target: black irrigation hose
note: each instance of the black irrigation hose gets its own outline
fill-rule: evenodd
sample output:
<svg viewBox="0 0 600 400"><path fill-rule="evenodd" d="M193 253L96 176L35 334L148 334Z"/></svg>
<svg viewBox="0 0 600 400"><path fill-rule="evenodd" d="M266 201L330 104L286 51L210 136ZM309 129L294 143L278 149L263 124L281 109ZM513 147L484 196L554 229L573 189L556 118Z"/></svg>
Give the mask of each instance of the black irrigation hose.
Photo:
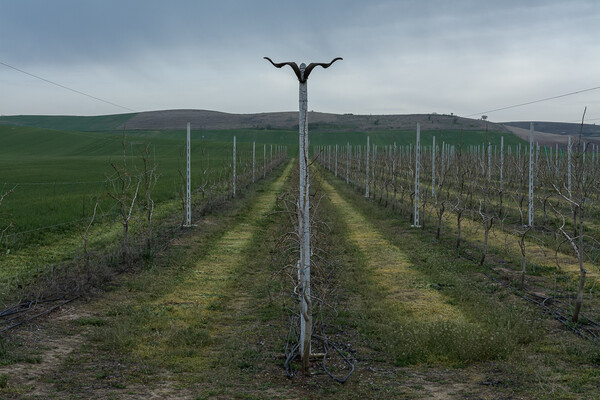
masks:
<svg viewBox="0 0 600 400"><path fill-rule="evenodd" d="M15 314L17 314L23 312L28 311L36 301L32 300L28 302L23 302L16 305L8 308L1 312L0 313L0 318Z"/></svg>
<svg viewBox="0 0 600 400"><path fill-rule="evenodd" d="M324 353L322 361L322 367L325 373L335 381L344 384L355 371L355 366L337 346L330 340L326 338L313 334L311 338L319 340L323 343ZM290 348L290 341L292 333L296 325L295 323L296 315L290 319L290 327L285 348L285 357L284 368L288 377L291 378L295 375L295 372L290 363L299 356L300 340L296 331L296 335L297 343ZM334 348L348 366L350 370L346 376L342 378L337 377L330 372L326 366L326 362L330 347Z"/></svg>
<svg viewBox="0 0 600 400"><path fill-rule="evenodd" d="M524 299L541 307L548 313L568 328L583 338L596 342L598 342L600 338L598 333L586 327L580 326L580 324L574 325L566 316L567 312L563 309L554 310L544 303L548 300L556 298L558 297L552 297L546 298L539 296L527 291L524 292L514 287L503 282L489 274L485 273L486 276L502 286L506 286L510 288L518 295ZM600 328L600 323L597 322L580 313L580 316L586 319L589 324L597 328ZM476 262L475 258L463 253L461 257L471 261ZM535 296L543 301L534 300Z"/></svg>
<svg viewBox="0 0 600 400"><path fill-rule="evenodd" d="M296 343L292 348L290 352L286 354L286 360L284 364L284 367L288 378L292 378L295 374L295 372L291 365L290 365L293 360L299 355L298 351L300 346L300 343ZM288 344L286 344L286 349L287 351Z"/></svg>
<svg viewBox="0 0 600 400"><path fill-rule="evenodd" d="M71 302L80 297L81 296L77 296L75 297L67 300L44 311L24 320L20 321L1 330L0 329L0 333L2 333L14 328L23 324L31 321L34 319L49 313Z"/></svg>
<svg viewBox="0 0 600 400"><path fill-rule="evenodd" d="M559 308L553 309L546 305L546 301L554 298L552 297L545 298L526 291L522 291L510 285L508 285L488 273L484 274L500 285L509 287L511 289L522 298L543 308L545 312L552 315L557 320L574 332L583 338L596 342L598 341L599 337L597 333L590 329L579 324L573 324L566 315L568 313L563 309ZM589 320L592 325L596 326L600 326L596 321ZM581 314L581 316L587 319L588 318Z"/></svg>
<svg viewBox="0 0 600 400"><path fill-rule="evenodd" d="M0 319L7 316L24 312L29 311L32 307L36 305L65 299L65 296L57 298L51 299L35 299L27 301L24 301L20 303L10 307L0 312Z"/></svg>
<svg viewBox="0 0 600 400"><path fill-rule="evenodd" d="M336 381L343 384L348 380L353 373L355 369L354 365L343 353L333 342L326 338L315 335L311 337L322 341L324 347L325 353L322 362L322 366L327 375ZM343 359L345 363L349 366L350 370L347 375L343 378L339 378L335 376L327 369L326 365L326 361L329 350L329 346L333 347L337 352Z"/></svg>
<svg viewBox="0 0 600 400"><path fill-rule="evenodd" d="M289 329L285 348L284 352L286 359L284 366L288 378L292 378L295 374L294 370L290 365L293 360L299 355L298 350L300 346L298 334L297 330L295 329L296 325L295 321L297 316L293 315L290 319L290 325ZM289 351L290 345L290 341L292 334L292 330L296 330L296 336L297 342Z"/></svg>

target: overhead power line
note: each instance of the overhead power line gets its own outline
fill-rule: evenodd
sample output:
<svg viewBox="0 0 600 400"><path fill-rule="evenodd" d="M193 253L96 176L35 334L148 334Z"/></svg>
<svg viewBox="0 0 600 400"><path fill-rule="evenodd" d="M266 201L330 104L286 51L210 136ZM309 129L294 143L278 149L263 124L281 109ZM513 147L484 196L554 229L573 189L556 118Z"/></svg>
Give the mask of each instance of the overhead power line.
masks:
<svg viewBox="0 0 600 400"><path fill-rule="evenodd" d="M510 109L537 103L551 100L569 96L582 93L600 89L600 86L595 87L577 91L564 94L532 101L500 108L484 111L468 115L465 117L470 117L480 115L488 114L494 112Z"/></svg>
<svg viewBox="0 0 600 400"><path fill-rule="evenodd" d="M17 71L40 80L62 88L98 101L100 101L113 106L133 112L137 112L135 110L97 97L83 92L66 86L58 83L33 74L8 64L1 61L0 60L0 64Z"/></svg>

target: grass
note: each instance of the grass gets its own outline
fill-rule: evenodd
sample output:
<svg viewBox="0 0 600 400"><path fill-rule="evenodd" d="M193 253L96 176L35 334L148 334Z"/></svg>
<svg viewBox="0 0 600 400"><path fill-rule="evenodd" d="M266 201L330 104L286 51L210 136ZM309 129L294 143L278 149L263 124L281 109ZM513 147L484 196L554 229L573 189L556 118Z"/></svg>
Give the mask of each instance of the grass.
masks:
<svg viewBox="0 0 600 400"><path fill-rule="evenodd" d="M331 200L323 199L317 217L328 234L319 237L318 245L330 260L334 292L322 310L323 332L355 359L357 371L345 385L336 384L314 364L314 376L286 379L281 358L288 327L288 318L296 304L282 305L279 287L272 282L280 268L278 239L290 229L287 215L273 208L277 191L290 189L290 182L261 182L257 191L235 201L230 208L209 217L192 233L179 239L139 275L124 278L118 287L87 303L78 305L77 319L60 318L40 328L58 336L83 335L86 339L57 365L27 385L12 375L8 384L25 395L33 390L32 382L50 384L43 392L46 398L126 398L134 394L147 397L215 399L224 398L287 398L360 399L376 397L406 399L433 398L454 398L595 399L600 385L597 348L577 338L511 295L510 291L494 285L481 273L485 270L457 257L455 251L421 230L412 230L390 212L365 199L341 183L329 178L323 186L313 174L313 188L320 188L331 195ZM407 294L431 302L431 307L407 304ZM282 290L289 292L294 282L287 281ZM329 358L330 366L335 369L337 361Z"/></svg>
<svg viewBox="0 0 600 400"><path fill-rule="evenodd" d="M137 114L131 113L129 114L122 114L95 116L55 116L37 115L3 116L0 117L0 125L6 125L25 126L49 129L72 131L111 131Z"/></svg>
<svg viewBox="0 0 600 400"><path fill-rule="evenodd" d="M12 223L9 240L20 240L24 232L77 220L90 215L93 207L92 199L99 195L104 195L101 205L104 212L111 210L112 202L105 194L113 188L105 180L115 174L109 162L122 163L123 150L120 134L58 131L30 128L0 126L0 167L3 172L2 190L15 189L4 201L1 208L4 224ZM186 170L183 152L185 135L179 137L166 135L162 137L137 133L126 137L126 155L130 174L137 174L143 170L141 154L146 145L150 145L150 158L157 163L158 180L153 192L154 199L158 203L177 199L178 191L182 184L178 169ZM192 182L198 186L204 176L203 169L208 168L208 177L212 182L227 175L231 160L232 143L225 141L193 141L192 152L193 167ZM251 144L238 145L238 156L242 161L246 170L251 159ZM52 235L74 228L62 225L51 231ZM262 166L262 152L257 152L257 163ZM30 232L30 238L43 233Z"/></svg>
<svg viewBox="0 0 600 400"><path fill-rule="evenodd" d="M408 223L401 220L393 212L365 199L341 182L327 174L327 179L338 194L355 209L355 214L369 215L369 222L381 235L408 255L408 260L429 284L426 285L440 291L476 329L463 325L457 322L428 328L426 322L404 320L401 324L411 328L402 331L405 342L410 340L413 357L396 358L396 362L413 364L426 362L431 368L437 364L454 366L469 372L471 378L482 372L482 382L491 382L496 394L489 398L496 398L501 395L540 399L553 399L596 398L600 382L600 374L597 369L598 345L581 339L540 314L538 310L529 307L505 289L492 283L482 274L486 269L461 259L449 243L433 240L430 232L410 228ZM385 310L385 296L377 293L378 273L369 273L368 258L358 244L347 248L347 259L354 260L354 266L341 282L357 295L350 297L351 308L367 315L374 310ZM387 311L361 320L356 325L364 335L392 354L404 355L401 340L396 344L393 338L398 336L395 328L402 319L395 313ZM341 226L334 226L333 235L352 235L345 220ZM328 214L335 215L336 210L327 209ZM341 215L333 220L341 221ZM472 387L466 393L474 392Z"/></svg>
<svg viewBox="0 0 600 400"><path fill-rule="evenodd" d="M81 252L83 232L96 202L99 197L99 206L94 225L88 238L88 249L94 252L108 253L117 241L121 230L115 201L107 194L116 190L106 178L115 176L109 162L123 163L121 133L73 132L0 125L0 166L4 172L2 191L13 190L4 200L0 208L0 300L4 303L16 287L25 287L53 265L71 260ZM137 132L126 138L125 149L127 167L131 175L138 175L142 169L141 150L150 145L152 159L158 165L156 174L159 178L151 194L155 202L154 221L155 233L160 224L171 219L180 212L181 202L178 192L184 184L178 170L183 166L183 137ZM203 181L208 181L207 189L217 195L228 190L222 182L228 182L231 172L232 144L228 142L202 140L192 141L192 190ZM249 181L251 174L252 147L250 143L240 143L237 148L239 182ZM130 232L140 235L145 224L142 213L140 194L131 222ZM257 151L257 180L263 176L263 156L262 151ZM203 193L193 192L194 206L205 204ZM128 194L133 197L134 187ZM219 184L215 190L210 187Z"/></svg>
<svg viewBox="0 0 600 400"><path fill-rule="evenodd" d="M382 343L398 365L404 365L423 362L460 364L503 357L518 348L520 343L531 341L531 326L523 321L525 314L504 305L498 299L492 300L483 293L474 293L461 279L466 271L472 273L476 271L436 248L423 243L422 239L404 231L383 236L363 214L373 216L372 210L366 211L355 202L351 203L343 199L329 183L325 182L323 186L338 214L337 220L344 221L344 227L340 228L362 256L364 264L359 273L372 277L366 281L373 283L357 289L365 301L360 307L366 315L373 315L361 330ZM478 304L482 309L495 310L488 313L474 308L472 304ZM386 238L406 238L398 240L390 240Z"/></svg>
<svg viewBox="0 0 600 400"><path fill-rule="evenodd" d="M0 182L2 191L15 190L3 201L0 218L1 227L13 224L3 241L13 249L20 243L45 243L58 234L75 229L75 221L90 215L95 197L110 190L105 178L115 175L110 166L111 161L122 162L122 131L91 132L99 127L93 124L93 117L79 117L90 124L84 126L74 117L65 117L69 122L73 118L74 123L60 122L62 117L43 117L57 120L55 128L70 129L86 127L86 131L44 129L27 126L0 125L0 168L3 172ZM288 145L292 155L297 149L297 132L290 130L268 130L238 129L234 130L197 130L192 132L192 184L199 185L203 177L203 169L208 168L209 180L214 181L228 173L231 162L231 143L234 135L238 140L238 158L242 161L238 168L250 169L252 141L257 141L256 157L258 166L263 162L263 144L267 143L267 157L270 157L271 144ZM184 147L185 131L126 131L125 151L129 170L134 172L143 170L140 157L146 145L150 146L150 157L157 162L159 179L154 190L154 197L157 202L176 200L182 183L178 170L184 168ZM414 142L414 131L352 132L332 132L319 130L311 133L311 143L317 146L338 143L365 144L367 134L375 144L387 145L397 142L399 146ZM444 140L451 144L458 141L459 131L432 132L422 131L423 141L434 133L440 142ZM461 135L464 143L481 143L483 132L466 131ZM114 212L111 201L104 195L102 210L106 213ZM23 125L35 125L38 117L14 117L23 121ZM124 116L103 116L107 122ZM498 134L489 133L492 140L500 139ZM506 136L506 143L519 140ZM45 227L58 225L51 229Z"/></svg>

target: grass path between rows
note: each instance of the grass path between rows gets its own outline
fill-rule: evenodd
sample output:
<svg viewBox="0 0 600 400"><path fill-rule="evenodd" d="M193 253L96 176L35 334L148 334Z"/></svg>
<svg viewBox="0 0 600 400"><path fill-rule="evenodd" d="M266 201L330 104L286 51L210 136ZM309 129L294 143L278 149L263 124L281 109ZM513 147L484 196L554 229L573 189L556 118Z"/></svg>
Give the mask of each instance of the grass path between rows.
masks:
<svg viewBox="0 0 600 400"><path fill-rule="evenodd" d="M330 260L332 292L321 312L323 333L354 357L356 372L345 385L334 383L320 368L320 361L312 365L313 376L286 378L281 357L289 327L289 316L297 311L295 303L281 300L293 290L294 280L282 273L282 266L295 258L281 246L280 238L292 229L283 202L278 201L279 193L295 189L293 160L274 177L220 211L202 218L197 228L178 238L153 264L121 281L88 302L66 307L47 321L34 324L14 335L22 342L20 354L30 358L0 368L0 399L247 399L465 399L594 399L598 369L581 355L586 351L568 331L544 335L537 312L527 309L506 290L489 284L479 268L454 256L455 252L391 217L389 211L363 198L341 183L315 172L313 186L316 197L325 191L317 216L323 223L317 245ZM336 359L329 359L328 365L336 369ZM9 377L2 388L3 376Z"/></svg>
<svg viewBox="0 0 600 400"><path fill-rule="evenodd" d="M288 179L293 162L289 162L274 179L257 184L256 191L245 196L215 215L203 217L198 228L173 241L169 250L139 274L123 277L98 298L62 309L50 320L42 322L41 329L32 325L14 334L9 343L12 355L4 357L10 365L0 368L0 374L6 381L0 388L0 398L91 399L194 399L210 397L214 387L217 393L223 389L209 382L220 380L217 372L221 363L243 363L245 349L228 349L229 343L241 329L232 329L242 318L228 308L242 306L248 295L239 284L236 273L244 269L245 255L259 238L255 237L275 205L277 196ZM6 350L0 345L0 353Z"/></svg>
<svg viewBox="0 0 600 400"><path fill-rule="evenodd" d="M464 318L457 308L448 303L448 299L435 289L429 288L422 284L423 278L414 268L403 251L383 237L367 219L364 215L341 197L327 181L321 185L333 204L339 211L348 228L348 236L363 253L367 260L368 268L373 270L377 280L387 293L387 298L399 312L410 313L420 320L427 321L445 320L452 321Z"/></svg>
<svg viewBox="0 0 600 400"><path fill-rule="evenodd" d="M597 367L598 345L583 341L513 295L510 291L491 282L484 274L488 269L461 258L452 245L434 239L428 231L413 228L393 211L367 199L344 182L321 169L323 173L322 187L342 219L347 236L357 249L355 265L363 258L364 270L361 274L351 274L347 281L367 280L356 285L367 286L368 290L359 290L361 297L354 307L369 317L359 322L359 331L377 346L385 350L409 377L419 374L419 365L429 365L428 373L423 374L426 381L434 376L441 378L437 385L420 384L431 393L419 393L414 398L451 398L596 399L600 382ZM450 305L461 318L433 321L409 310L425 312L416 305L395 306L399 312L389 312L390 304L403 297L394 298L396 289L410 292L405 301L412 302L414 286L422 291L417 296L419 302L425 299L433 301L433 311L446 310L445 303ZM383 288L385 296L368 298L378 288ZM391 266L406 277L396 277L388 271ZM427 294L432 289L439 291L440 296ZM481 390L491 382L499 382L489 386L490 391Z"/></svg>
<svg viewBox="0 0 600 400"><path fill-rule="evenodd" d="M173 348L181 346L184 357L176 357L178 365L182 366L188 363L192 366L204 365L210 357L197 359L184 356L186 346L202 345L221 334L222 327L227 324L227 316L223 314L221 306L226 296L234 294L229 292L231 283L236 278L232 275L241 265L259 225L266 215L274 208L277 196L290 174L292 163L288 163L281 176L254 200L253 206L248 210L237 225L231 227L211 250L194 264L190 274L170 292L146 305L159 315L167 314L168 322L164 317L150 319L150 337L140 342L135 351L146 357L159 358L164 356L164 352L173 353ZM166 324L171 331L169 335L156 336L154 333L163 329ZM170 341L172 337L177 338L177 344ZM202 329L197 329L200 324Z"/></svg>
<svg viewBox="0 0 600 400"><path fill-rule="evenodd" d="M574 255L566 254L571 250L569 244L563 244L558 254L553 247L541 241L539 237L534 237L530 234L525 238L528 270L532 270L532 264L552 268L557 268L557 260L559 261L561 270L570 274L575 277L579 275L579 267L577 259ZM500 226L497 220L491 229L488 244L488 249L509 258L515 264L520 265L521 257L521 251L518 243L520 239L516 234L510 231L510 227ZM469 218L465 212L462 221L462 240L475 243L482 248L483 227L476 214L475 219ZM442 235L447 235L449 230L456 238L457 226L456 217L447 203L443 220ZM437 223L436 208L432 205L432 201L430 197L426 208L429 228L434 230ZM599 267L586 260L584 264L588 279L600 282ZM585 222L587 234L593 234L597 228L589 218ZM535 221L541 221L544 215L540 213L540 206L536 205ZM430 185L426 182L421 185L421 192L428 193L432 190ZM391 201L399 201L400 194L396 194L396 200L392 192L389 196ZM502 206L517 210L511 201ZM376 194L380 194L381 187ZM457 194L451 190L450 193Z"/></svg>

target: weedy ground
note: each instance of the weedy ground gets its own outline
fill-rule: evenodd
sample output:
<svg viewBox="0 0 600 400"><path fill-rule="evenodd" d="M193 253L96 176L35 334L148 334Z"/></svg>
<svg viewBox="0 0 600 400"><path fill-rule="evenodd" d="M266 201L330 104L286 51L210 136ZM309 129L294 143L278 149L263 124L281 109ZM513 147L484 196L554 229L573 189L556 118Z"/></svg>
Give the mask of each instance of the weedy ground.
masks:
<svg viewBox="0 0 600 400"><path fill-rule="evenodd" d="M409 225L329 176L314 175L313 187L326 197L321 200L318 215L329 229L318 245L332 261L336 289L322 313L322 331L355 361L355 374L343 385L332 380L314 363L311 377L300 373L288 380L281 359L289 327L289 310L282 305L283 291L294 289L271 284L283 266L272 264L281 236L289 231L288 216L279 210L277 196L291 188L289 177L295 163L289 163L278 175L258 185L258 190L204 219L201 225L180 238L140 273L124 276L106 291L68 307L45 319L8 334L0 343L0 397L58 399L160 399L363 399L367 398L430 399L595 399L600 391L600 348L579 338L484 275L486 269L460 257L454 249L421 230L410 229ZM338 374L346 374L334 357L327 366Z"/></svg>

